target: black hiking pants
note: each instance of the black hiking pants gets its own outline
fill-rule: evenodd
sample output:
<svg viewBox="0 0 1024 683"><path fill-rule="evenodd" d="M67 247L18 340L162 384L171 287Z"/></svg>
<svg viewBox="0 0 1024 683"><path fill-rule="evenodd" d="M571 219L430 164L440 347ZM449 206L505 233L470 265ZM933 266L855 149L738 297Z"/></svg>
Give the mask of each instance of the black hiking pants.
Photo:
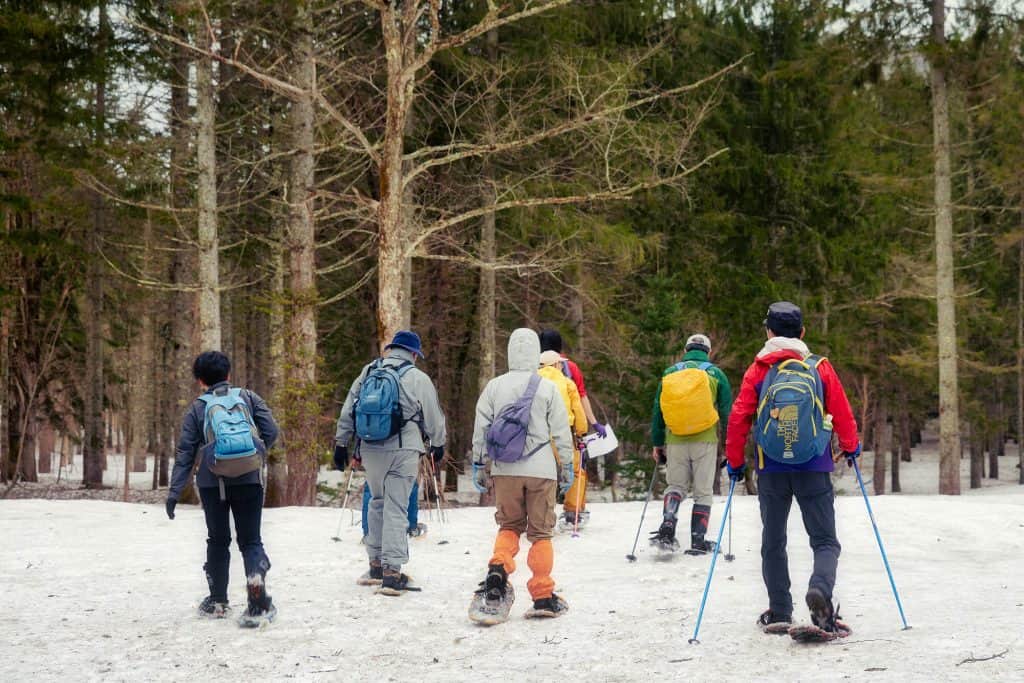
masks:
<svg viewBox="0 0 1024 683"><path fill-rule="evenodd" d="M257 483L225 487L225 500L221 500L219 487L199 488L208 532L207 547L207 559L204 568L210 588L210 595L217 601L226 602L230 560L231 532L229 518L233 515L238 546L243 558L246 575L259 574L264 575L270 567L269 559L265 553L261 538L261 521L263 502L263 487Z"/></svg>
<svg viewBox="0 0 1024 683"><path fill-rule="evenodd" d="M809 586L820 589L831 601L841 547L836 535L833 488L829 472L761 472L758 478L758 495L763 526L761 555L763 579L768 593L770 611L780 615L791 615L793 611L787 551L787 523L792 500L796 498L813 553L814 561Z"/></svg>

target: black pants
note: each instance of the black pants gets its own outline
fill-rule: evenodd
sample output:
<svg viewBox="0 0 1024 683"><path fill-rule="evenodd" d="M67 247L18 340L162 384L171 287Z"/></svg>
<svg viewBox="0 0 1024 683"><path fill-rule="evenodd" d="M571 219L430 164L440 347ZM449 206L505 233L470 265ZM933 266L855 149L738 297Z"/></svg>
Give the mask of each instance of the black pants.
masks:
<svg viewBox="0 0 1024 683"><path fill-rule="evenodd" d="M792 500L796 497L814 556L814 564L809 586L819 589L831 600L841 548L836 536L834 505L834 493L829 472L778 472L760 474L758 480L758 495L763 526L761 555L763 579L768 593L770 611L782 615L791 615L793 610L787 551L787 523Z"/></svg>
<svg viewBox="0 0 1024 683"><path fill-rule="evenodd" d="M257 573L265 575L271 564L264 550L260 533L263 502L263 488L259 483L225 487L225 500L221 500L219 488L199 488L208 531L207 548L207 560L204 566L210 588L210 594L216 600L226 602L229 572L231 533L228 517L233 515L239 549L242 555L247 576Z"/></svg>

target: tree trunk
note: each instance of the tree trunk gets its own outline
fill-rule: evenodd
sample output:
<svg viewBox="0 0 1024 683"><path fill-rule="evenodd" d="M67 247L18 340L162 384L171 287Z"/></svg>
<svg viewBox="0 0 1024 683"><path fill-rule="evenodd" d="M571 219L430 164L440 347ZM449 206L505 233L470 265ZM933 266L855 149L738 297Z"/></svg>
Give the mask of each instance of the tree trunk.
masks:
<svg viewBox="0 0 1024 683"><path fill-rule="evenodd" d="M906 405L906 397L904 393L904 399L900 408L899 423L900 459L904 462L912 462L912 441L911 424L909 410Z"/></svg>
<svg viewBox="0 0 1024 683"><path fill-rule="evenodd" d="M484 215L481 222L480 245L480 257L482 264L480 268L480 280L478 300L478 337L477 341L480 358L477 387L480 394L485 386L496 375L496 273L492 266L496 257L496 215L492 212ZM496 201L493 188L489 186L486 191L488 195L484 201L492 203Z"/></svg>
<svg viewBox="0 0 1024 683"><path fill-rule="evenodd" d="M949 108L946 78L946 58L944 27L945 17L945 0L931 0L932 37L937 54L932 57L931 74L933 132L937 318L939 379L940 459L939 493L956 495L960 493L959 456L959 408L954 266L954 240L951 195L951 173Z"/></svg>
<svg viewBox="0 0 1024 683"><path fill-rule="evenodd" d="M165 367L161 377L158 373L154 386L160 386L169 379L171 386L167 392L161 392L162 402L158 415L161 447L155 465L158 470L158 486L168 486L170 464L173 459L180 418L184 413L192 396L194 384L191 371L193 353L192 332L195 310L194 275L195 269L191 249L184 246L194 244L195 233L190 222L183 218L177 222L179 247L171 253L169 279L175 288L168 300L169 334L165 348ZM184 171L188 166L190 157L189 96L190 50L177 45L172 48L170 82L170 116L171 146L170 191L172 205L178 209L188 208L190 199L189 183ZM182 25L176 23L172 29L181 41L187 40L187 33ZM183 489L181 501L187 502L196 500L191 486Z"/></svg>
<svg viewBox="0 0 1024 683"><path fill-rule="evenodd" d="M994 387L994 394L990 398L988 408L989 423L988 448L989 459L988 478L999 480L999 465L1000 445L1005 439L1002 427L1005 421L1001 403L1002 389L1002 383L997 377Z"/></svg>
<svg viewBox="0 0 1024 683"><path fill-rule="evenodd" d="M890 440L891 444L890 449L891 477L891 493L901 493L901 485L899 473L899 469L901 458L902 440L899 436L897 426L899 425L894 421Z"/></svg>
<svg viewBox="0 0 1024 683"><path fill-rule="evenodd" d="M53 453L54 453L56 441L56 434L54 429L49 423L45 423L39 427L36 438L38 449L38 457L37 468L39 473L44 473L48 474L52 472Z"/></svg>
<svg viewBox="0 0 1024 683"><path fill-rule="evenodd" d="M296 36L293 43L296 83L304 92L292 102L290 113L293 152L290 160L289 217L286 241L289 258L289 325L286 351L291 409L285 416L284 432L287 436L289 505L314 505L316 501L316 482L322 445L317 433L320 394L316 381L317 349L316 316L317 295L315 262L314 183L315 162L314 153L314 110L313 95L316 77L312 37L313 25L308 4L301 2L296 5Z"/></svg>
<svg viewBox="0 0 1024 683"><path fill-rule="evenodd" d="M287 371L284 365L285 357L284 284L287 267L284 252L284 231L280 222L275 222L272 232L272 266L271 291L268 316L269 338L269 364L268 381L269 395L273 404L280 405L286 400L285 387L285 379ZM287 505L288 472L286 455L283 444L280 442L268 452L268 463L265 502L265 507L278 507Z"/></svg>
<svg viewBox="0 0 1024 683"><path fill-rule="evenodd" d="M19 473L21 481L32 482L37 482L38 478L36 454L36 435L38 427L38 423L30 417L26 424L26 428L22 445L22 452L20 458L20 464Z"/></svg>
<svg viewBox="0 0 1024 683"><path fill-rule="evenodd" d="M1017 336L1017 426L1016 433L1018 457L1019 484L1024 485L1024 237L1019 243L1018 266ZM1021 224L1024 229L1024 206L1021 210Z"/></svg>
<svg viewBox="0 0 1024 683"><path fill-rule="evenodd" d="M404 188L403 149L406 127L415 81L414 74L406 74L404 37L399 18L401 10L389 5L380 11L387 68L385 129L380 150L378 224L378 288L377 333L379 343L384 344L400 329L408 328L410 324L408 313L410 309L405 286L405 270L408 266L406 213L403 209Z"/></svg>
<svg viewBox="0 0 1024 683"><path fill-rule="evenodd" d="M105 389L103 364L104 344L102 323L104 291L104 274L101 267L100 240L105 231L105 215L103 199L99 193L94 193L92 200L92 230L86 237L87 256L86 283L87 312L84 318L86 345L84 396L83 484L88 488L102 488L105 456L104 447L104 423L103 416ZM98 148L102 147L105 136L105 99L106 81L105 58L109 28L107 21L106 0L99 2L99 37L97 49L104 67L100 68L95 88L95 104L96 142Z"/></svg>
<svg viewBox="0 0 1024 683"><path fill-rule="evenodd" d="M220 292L219 285L219 247L217 206L216 143L216 106L213 79L213 59L208 53L212 48L211 27L200 19L196 31L196 42L200 53L196 62L196 106L197 128L196 160L198 169L197 186L198 218L198 265L200 346L202 350L221 350Z"/></svg>
<svg viewBox="0 0 1024 683"><path fill-rule="evenodd" d="M880 395L876 402L875 419L875 441L873 479L874 495L884 495L885 491L886 471L886 454L889 450L891 441L888 420L888 407L885 400Z"/></svg>
<svg viewBox="0 0 1024 683"><path fill-rule="evenodd" d="M11 311L5 302L0 309L0 481L6 482L8 478L8 464L11 460L9 426L12 415L11 404L12 394L10 384L11 380L10 365L11 357L10 353ZM10 225L9 219L5 221L5 236L9 231ZM4 283L6 286L9 274L4 276Z"/></svg>
<svg viewBox="0 0 1024 683"><path fill-rule="evenodd" d="M970 424L970 437L969 441L970 451L970 489L981 488L984 475L985 441L984 431L978 427L977 423Z"/></svg>

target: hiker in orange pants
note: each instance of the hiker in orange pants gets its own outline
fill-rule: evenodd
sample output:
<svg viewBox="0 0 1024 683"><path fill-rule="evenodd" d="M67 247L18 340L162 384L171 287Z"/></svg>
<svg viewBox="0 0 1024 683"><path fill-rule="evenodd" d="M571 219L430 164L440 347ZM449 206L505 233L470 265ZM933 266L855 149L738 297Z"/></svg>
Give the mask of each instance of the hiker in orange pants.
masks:
<svg viewBox="0 0 1024 683"><path fill-rule="evenodd" d="M559 463L554 452L569 453L574 449L566 408L554 383L538 375L540 344L536 332L520 327L511 334L508 345L509 372L490 380L477 402L473 442L473 481L481 493L493 488L496 507L495 517L499 530L486 576L475 599L494 611L504 605L506 618L512 595L507 577L515 571L520 536L525 532L532 545L526 560L533 574L527 585L534 605L528 616L559 616L569 608L565 600L553 593L553 551L551 540L556 520L555 498L560 468L563 490L571 485L573 474L570 460Z"/></svg>

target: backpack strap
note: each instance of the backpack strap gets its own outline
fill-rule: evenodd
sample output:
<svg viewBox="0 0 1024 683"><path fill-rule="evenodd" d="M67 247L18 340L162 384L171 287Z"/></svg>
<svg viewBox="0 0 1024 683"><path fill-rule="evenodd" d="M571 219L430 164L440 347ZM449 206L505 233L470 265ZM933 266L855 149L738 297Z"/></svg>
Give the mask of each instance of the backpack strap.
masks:
<svg viewBox="0 0 1024 683"><path fill-rule="evenodd" d="M708 369L712 367L712 363L708 362L709 361L704 361L698 365L698 368L703 371L707 371Z"/></svg>

